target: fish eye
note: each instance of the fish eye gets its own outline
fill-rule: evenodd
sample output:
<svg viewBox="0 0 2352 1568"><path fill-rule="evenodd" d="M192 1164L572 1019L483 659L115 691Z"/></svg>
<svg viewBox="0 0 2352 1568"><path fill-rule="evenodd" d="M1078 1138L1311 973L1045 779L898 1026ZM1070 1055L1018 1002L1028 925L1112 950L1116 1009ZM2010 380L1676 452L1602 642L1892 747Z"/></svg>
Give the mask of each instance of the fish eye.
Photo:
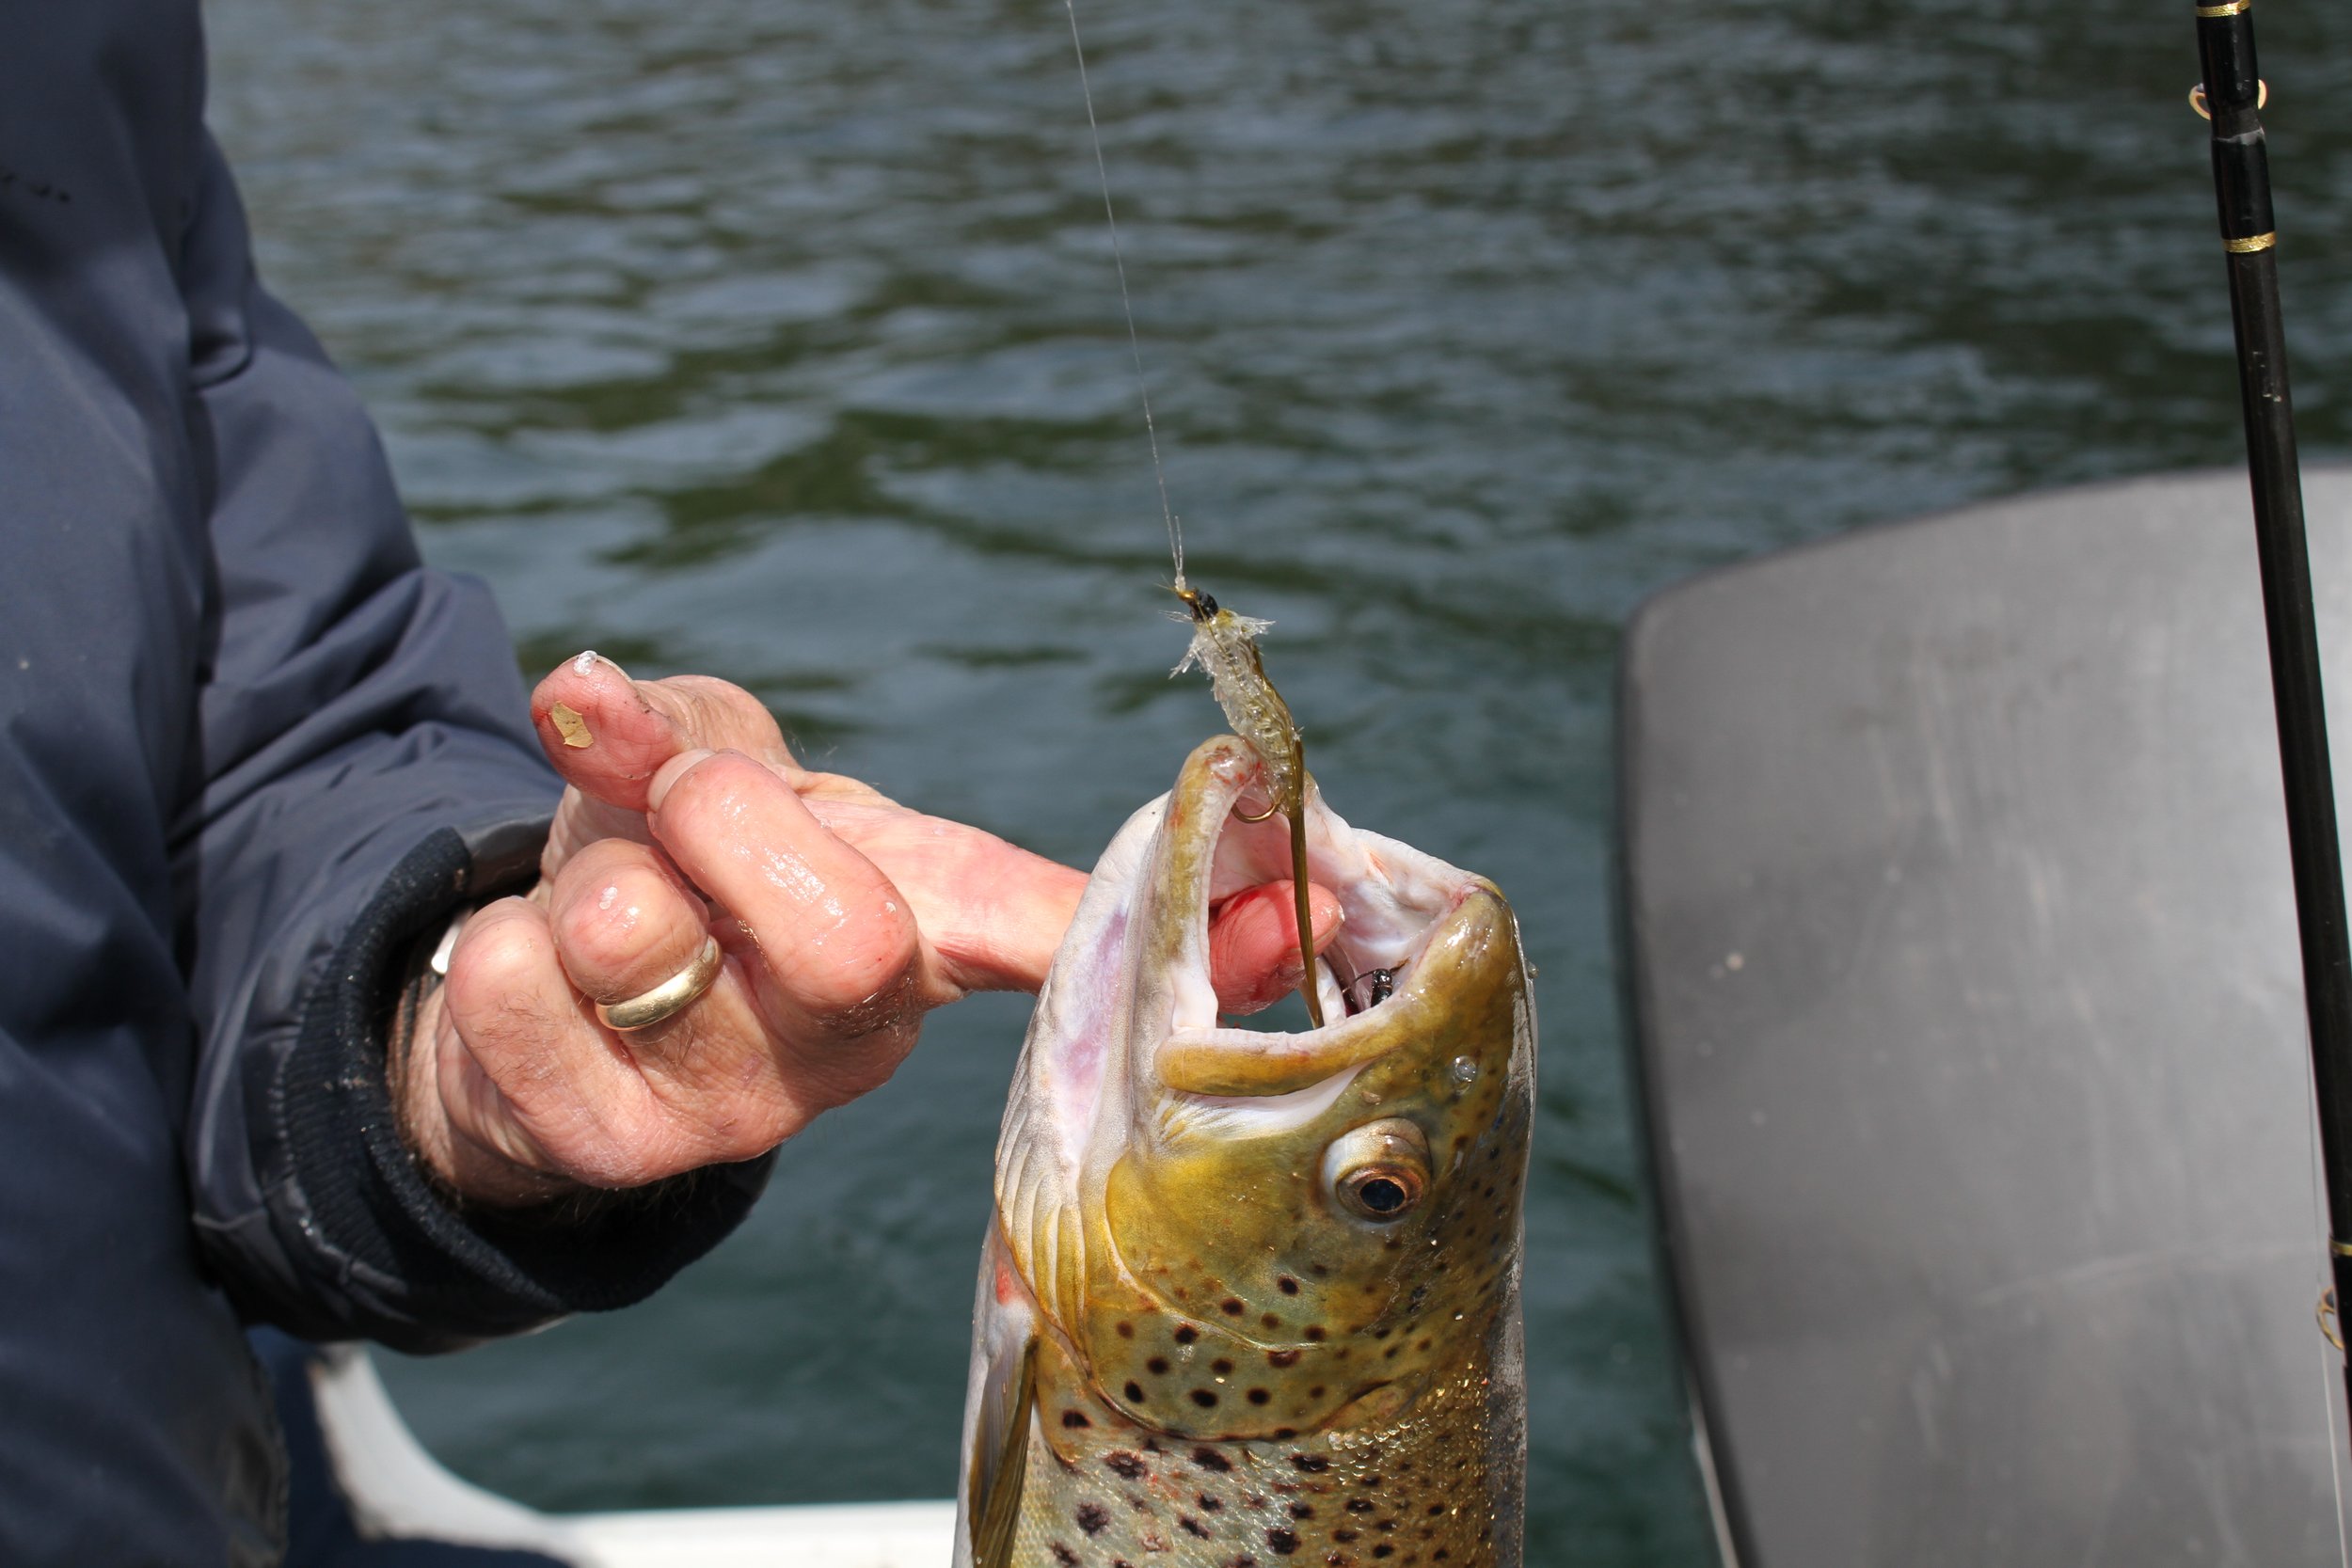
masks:
<svg viewBox="0 0 2352 1568"><path fill-rule="evenodd" d="M1376 1223L1392 1222L1416 1209L1425 1195L1430 1180L1426 1139L1415 1122L1392 1117L1354 1129L1332 1143L1324 1159L1324 1173L1328 1189L1339 1206L1358 1217Z"/></svg>

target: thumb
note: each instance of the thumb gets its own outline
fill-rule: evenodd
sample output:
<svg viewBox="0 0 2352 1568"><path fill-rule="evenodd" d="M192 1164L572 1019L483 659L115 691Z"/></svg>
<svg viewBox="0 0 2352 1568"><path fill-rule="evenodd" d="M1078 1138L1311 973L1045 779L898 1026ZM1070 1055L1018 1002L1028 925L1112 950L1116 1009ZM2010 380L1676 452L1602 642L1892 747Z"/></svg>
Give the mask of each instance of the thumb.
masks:
<svg viewBox="0 0 2352 1568"><path fill-rule="evenodd" d="M640 814L649 808L646 792L655 774L675 756L695 750L738 751L776 767L789 784L802 776L771 715L750 692L713 677L688 675L639 683L618 665L595 652L585 652L557 667L537 685L531 701L532 719L544 751L566 783L601 803Z"/></svg>

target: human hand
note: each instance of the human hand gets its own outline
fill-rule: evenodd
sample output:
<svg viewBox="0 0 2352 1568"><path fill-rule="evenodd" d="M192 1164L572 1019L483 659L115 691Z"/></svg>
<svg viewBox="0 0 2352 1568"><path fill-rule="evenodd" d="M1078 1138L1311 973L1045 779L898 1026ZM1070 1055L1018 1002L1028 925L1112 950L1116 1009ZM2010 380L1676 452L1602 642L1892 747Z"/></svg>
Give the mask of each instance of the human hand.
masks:
<svg viewBox="0 0 2352 1568"><path fill-rule="evenodd" d="M767 1151L825 1110L879 1086L914 1046L925 1012L977 990L1037 990L1086 883L1085 876L976 829L901 807L860 782L801 768L766 709L742 689L705 676L636 683L609 660L584 654L545 678L531 704L543 746L567 783L533 891L476 911L452 952L446 982L425 1002L393 1085L409 1141L435 1173L466 1197L493 1204L534 1203L580 1186L624 1188ZM1295 986L1300 968L1292 922L1278 917L1271 889L1233 899L1211 927L1212 978L1227 1011L1255 1011ZM594 1006L641 995L688 968L712 937L723 956L717 978L699 999L669 1020L628 1034L606 1028ZM1338 899L1317 887L1312 918L1319 947L1338 931ZM589 745L566 745L558 706L576 716Z"/></svg>

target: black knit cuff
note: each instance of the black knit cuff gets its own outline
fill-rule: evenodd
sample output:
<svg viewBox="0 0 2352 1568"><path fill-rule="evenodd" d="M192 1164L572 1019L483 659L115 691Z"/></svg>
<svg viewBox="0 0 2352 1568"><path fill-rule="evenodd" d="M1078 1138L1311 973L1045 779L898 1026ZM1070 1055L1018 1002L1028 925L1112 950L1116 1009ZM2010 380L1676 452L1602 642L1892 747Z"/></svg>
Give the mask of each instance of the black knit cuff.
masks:
<svg viewBox="0 0 2352 1568"><path fill-rule="evenodd" d="M530 885L548 827L544 820L501 824L469 834L440 829L402 859L352 925L303 1007L300 1034L272 1086L269 1110L280 1132L305 1218L322 1243L404 1301L414 1332L382 1335L395 1349L432 1350L527 1329L569 1313L612 1309L638 1303L730 1233L764 1186L772 1157L694 1171L582 1208L496 1212L451 1204L434 1188L400 1137L386 1080L385 1033L412 948L459 909Z"/></svg>

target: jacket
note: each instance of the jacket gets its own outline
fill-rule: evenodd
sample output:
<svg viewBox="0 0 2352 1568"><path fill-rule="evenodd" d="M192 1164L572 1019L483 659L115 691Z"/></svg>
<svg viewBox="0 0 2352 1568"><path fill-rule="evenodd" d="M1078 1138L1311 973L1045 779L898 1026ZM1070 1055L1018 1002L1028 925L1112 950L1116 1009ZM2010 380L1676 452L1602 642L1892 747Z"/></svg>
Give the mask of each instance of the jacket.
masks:
<svg viewBox="0 0 2352 1568"><path fill-rule="evenodd" d="M485 589L422 566L373 427L314 339L257 281L236 188L204 125L201 30L193 0L80 0L13 8L0 62L0 1562L166 1565L274 1562L283 1529L283 1460L244 1323L435 1351L639 1299L727 1233L758 1191L765 1163L695 1173L567 1223L471 1212L443 1201L420 1176L395 1133L383 1084L384 1023L411 954L460 907L529 885L559 785L533 741L510 643Z"/></svg>

